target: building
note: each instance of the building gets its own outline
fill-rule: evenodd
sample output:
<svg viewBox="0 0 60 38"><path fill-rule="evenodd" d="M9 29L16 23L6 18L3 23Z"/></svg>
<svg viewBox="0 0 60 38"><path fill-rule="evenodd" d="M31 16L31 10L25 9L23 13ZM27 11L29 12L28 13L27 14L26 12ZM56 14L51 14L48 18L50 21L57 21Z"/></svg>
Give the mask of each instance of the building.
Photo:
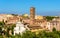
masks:
<svg viewBox="0 0 60 38"><path fill-rule="evenodd" d="M13 17L9 17L7 21L6 20L6 24L16 24L17 21L19 21L19 18L15 16Z"/></svg>
<svg viewBox="0 0 60 38"><path fill-rule="evenodd" d="M60 18L54 18L51 23L52 27L57 28L55 29L58 31L60 31ZM52 29L53 29L54 28L52 28Z"/></svg>
<svg viewBox="0 0 60 38"><path fill-rule="evenodd" d="M33 25L35 20L35 9L36 8L32 7L30 9L30 25Z"/></svg>
<svg viewBox="0 0 60 38"><path fill-rule="evenodd" d="M19 34L19 33L22 34L26 29L24 26L26 25L22 24L19 20L16 24L16 27L14 29L14 35Z"/></svg>
<svg viewBox="0 0 60 38"><path fill-rule="evenodd" d="M14 35L21 33L19 34L21 34L25 32L27 30L31 30L26 26L28 25L24 25L20 20L20 18L18 22L16 22L16 27L14 27Z"/></svg>
<svg viewBox="0 0 60 38"><path fill-rule="evenodd" d="M13 17L13 15L7 14L0 14L0 21L3 21L4 19L4 23L7 19L8 21L8 18Z"/></svg>
<svg viewBox="0 0 60 38"><path fill-rule="evenodd" d="M51 21L47 22L47 26L46 24L48 30L51 31L52 31L54 27L57 31L60 31L60 23L59 18L55 18Z"/></svg>
<svg viewBox="0 0 60 38"><path fill-rule="evenodd" d="M36 14L35 19L40 20L45 18L42 16L37 15Z"/></svg>

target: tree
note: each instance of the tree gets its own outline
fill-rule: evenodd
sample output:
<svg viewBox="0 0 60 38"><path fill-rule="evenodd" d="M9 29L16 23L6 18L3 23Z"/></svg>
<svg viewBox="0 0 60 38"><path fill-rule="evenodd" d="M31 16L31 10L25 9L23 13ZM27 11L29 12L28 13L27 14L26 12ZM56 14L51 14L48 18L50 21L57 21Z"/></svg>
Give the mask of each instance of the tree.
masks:
<svg viewBox="0 0 60 38"><path fill-rule="evenodd" d="M57 30L56 29L55 26L52 30L53 32Z"/></svg>
<svg viewBox="0 0 60 38"><path fill-rule="evenodd" d="M53 19L54 18L56 18L51 16L46 16L47 21L49 21Z"/></svg>
<svg viewBox="0 0 60 38"><path fill-rule="evenodd" d="M22 38L36 38L36 34L30 31L27 31L23 33Z"/></svg>
<svg viewBox="0 0 60 38"><path fill-rule="evenodd" d="M11 14L14 16L18 16L18 14Z"/></svg>
<svg viewBox="0 0 60 38"><path fill-rule="evenodd" d="M4 19L1 23L0 21L0 25L1 27L5 25Z"/></svg>
<svg viewBox="0 0 60 38"><path fill-rule="evenodd" d="M1 34L2 32L2 27L0 27L0 35L3 35Z"/></svg>

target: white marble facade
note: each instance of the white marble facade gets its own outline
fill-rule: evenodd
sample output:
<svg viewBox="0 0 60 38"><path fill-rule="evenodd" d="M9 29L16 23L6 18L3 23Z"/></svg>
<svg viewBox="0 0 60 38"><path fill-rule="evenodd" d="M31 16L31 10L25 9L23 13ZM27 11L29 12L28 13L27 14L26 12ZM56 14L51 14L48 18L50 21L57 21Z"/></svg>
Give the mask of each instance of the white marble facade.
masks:
<svg viewBox="0 0 60 38"><path fill-rule="evenodd" d="M25 32L26 28L25 27L21 22L17 22L16 25L16 27L14 29L14 36L16 34L20 34L18 33L23 34L21 33Z"/></svg>

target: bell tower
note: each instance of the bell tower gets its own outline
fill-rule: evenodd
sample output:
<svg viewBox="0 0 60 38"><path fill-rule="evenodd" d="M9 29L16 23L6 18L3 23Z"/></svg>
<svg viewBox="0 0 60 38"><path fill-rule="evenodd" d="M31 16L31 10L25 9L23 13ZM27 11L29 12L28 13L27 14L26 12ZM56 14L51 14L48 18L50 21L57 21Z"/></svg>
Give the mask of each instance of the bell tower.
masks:
<svg viewBox="0 0 60 38"><path fill-rule="evenodd" d="M30 9L30 25L33 25L34 24L35 16L35 9L36 8L32 7Z"/></svg>

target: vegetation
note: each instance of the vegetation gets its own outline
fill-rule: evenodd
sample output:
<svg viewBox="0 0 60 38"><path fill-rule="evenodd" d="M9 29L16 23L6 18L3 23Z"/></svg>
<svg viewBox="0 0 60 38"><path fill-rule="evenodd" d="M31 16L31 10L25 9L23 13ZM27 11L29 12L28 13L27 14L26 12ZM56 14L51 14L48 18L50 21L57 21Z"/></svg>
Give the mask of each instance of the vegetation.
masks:
<svg viewBox="0 0 60 38"><path fill-rule="evenodd" d="M5 25L4 20L1 22L0 23L0 27L4 26Z"/></svg>
<svg viewBox="0 0 60 38"><path fill-rule="evenodd" d="M12 14L10 15L17 16L18 16L18 14Z"/></svg>
<svg viewBox="0 0 60 38"><path fill-rule="evenodd" d="M6 35L5 36L7 38L60 38L60 31L55 31L51 32L41 31L37 34L33 32L29 31L26 31L25 33L17 35L13 36L15 35L8 35L10 36ZM2 35L0 35L0 38L4 38L5 37Z"/></svg>
<svg viewBox="0 0 60 38"><path fill-rule="evenodd" d="M52 30L52 31L56 31L55 26Z"/></svg>
<svg viewBox="0 0 60 38"><path fill-rule="evenodd" d="M53 19L54 18L56 17L50 16L46 16L47 21L49 21Z"/></svg>

